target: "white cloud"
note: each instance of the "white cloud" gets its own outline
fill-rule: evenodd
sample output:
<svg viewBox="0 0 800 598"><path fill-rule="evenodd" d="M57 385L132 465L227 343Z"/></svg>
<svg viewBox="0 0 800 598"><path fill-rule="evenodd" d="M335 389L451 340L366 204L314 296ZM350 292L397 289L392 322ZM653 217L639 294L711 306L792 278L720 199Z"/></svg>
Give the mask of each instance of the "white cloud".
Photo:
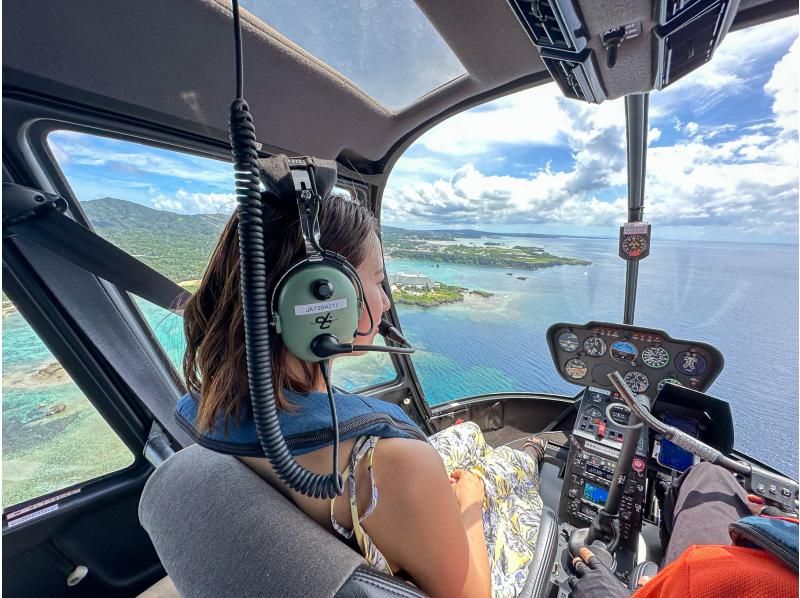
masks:
<svg viewBox="0 0 800 598"><path fill-rule="evenodd" d="M775 65L770 78L764 87L765 92L773 97L772 109L777 124L787 133L796 136L798 129L798 107L799 103L798 84L798 64L800 60L800 38L795 40L788 53Z"/></svg>
<svg viewBox="0 0 800 598"><path fill-rule="evenodd" d="M419 138L412 157L399 160L383 199L384 221L400 225L469 226L477 227L528 223L614 227L626 219L626 183L624 107L622 100L592 106L564 99L553 85L522 92L450 119ZM652 113L673 125L682 139L664 145L663 128L651 127L649 142L662 141L649 149L645 207L647 219L659 226L676 226L728 237L759 231L764 238L776 233L796 238L798 210L797 68L798 64L797 19L792 19L733 34L726 39L712 63L657 96ZM509 145L548 152L548 146L571 153L572 162L554 169L550 160L544 168L519 176L485 174ZM742 101L752 101L761 92L772 98L772 114L756 113L746 122L721 123L703 118L696 101L709 105L719 99L716 88L724 88L720 93L745 93ZM772 72L762 92L751 82ZM791 50L776 63L776 59L791 45Z"/></svg>
<svg viewBox="0 0 800 598"><path fill-rule="evenodd" d="M222 162L154 148L139 144L116 140L111 141L87 134L70 131L58 131L48 136L48 142L58 161L62 166L68 163L72 166L101 166L114 171L139 175L143 177L163 176L201 183L233 186L233 171L230 165Z"/></svg>
<svg viewBox="0 0 800 598"><path fill-rule="evenodd" d="M157 209L173 212L192 214L209 214L214 213L231 214L236 207L236 194L216 193L191 193L180 188L172 197L161 194L151 200L153 207Z"/></svg>
<svg viewBox="0 0 800 598"><path fill-rule="evenodd" d="M498 100L485 107L464 112L454 116L426 133L416 142L433 152L449 155L472 155L489 151L493 145L502 143L517 144L543 144L552 145L558 141L568 123L562 107L562 99L552 91L552 84L520 92Z"/></svg>
<svg viewBox="0 0 800 598"><path fill-rule="evenodd" d="M603 202L588 193L572 193L571 189L581 177L577 172L554 172L549 169L542 169L531 179L508 176L491 176L483 174L469 162L454 173L451 179L387 189L384 198L385 221L398 224L417 223L478 226L529 223L551 223L574 224L584 226L609 225L615 222L624 211L625 199L621 197L613 202Z"/></svg>

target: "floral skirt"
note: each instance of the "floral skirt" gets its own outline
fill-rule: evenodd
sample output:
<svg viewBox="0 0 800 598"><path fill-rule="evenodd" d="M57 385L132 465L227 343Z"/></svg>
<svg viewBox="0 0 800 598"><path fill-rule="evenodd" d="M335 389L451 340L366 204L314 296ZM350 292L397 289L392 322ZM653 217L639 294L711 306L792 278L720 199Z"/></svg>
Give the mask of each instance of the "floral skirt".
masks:
<svg viewBox="0 0 800 598"><path fill-rule="evenodd" d="M518 595L525 583L529 565L532 559L541 519L543 504L539 494L537 462L531 455L505 446L494 449L487 445L478 426L472 422L464 422L441 431L428 438L431 444L436 448L443 460L449 475L455 469L468 470L480 476L484 482L486 495L483 506L483 525L491 569L493 598L512 598Z"/></svg>

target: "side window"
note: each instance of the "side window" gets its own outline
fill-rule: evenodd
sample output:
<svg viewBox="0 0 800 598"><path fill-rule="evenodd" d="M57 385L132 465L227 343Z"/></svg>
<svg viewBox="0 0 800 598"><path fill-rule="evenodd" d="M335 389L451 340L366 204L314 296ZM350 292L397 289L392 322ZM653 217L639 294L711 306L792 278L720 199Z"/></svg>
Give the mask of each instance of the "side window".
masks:
<svg viewBox="0 0 800 598"><path fill-rule="evenodd" d="M58 164L96 232L188 290L196 290L217 241L236 204L231 165L225 162L117 139L64 130L49 133L48 144ZM349 391L393 380L397 376L388 354L357 360L339 360L334 371L334 383ZM180 372L185 348L182 318L134 296L135 301L172 363ZM335 195L344 200L358 201L355 191L342 186L335 189Z"/></svg>
<svg viewBox="0 0 800 598"><path fill-rule="evenodd" d="M83 394L10 301L4 297L2 308L2 429L3 433L2 452L3 480L1 505L5 508L122 470L134 462L134 456Z"/></svg>

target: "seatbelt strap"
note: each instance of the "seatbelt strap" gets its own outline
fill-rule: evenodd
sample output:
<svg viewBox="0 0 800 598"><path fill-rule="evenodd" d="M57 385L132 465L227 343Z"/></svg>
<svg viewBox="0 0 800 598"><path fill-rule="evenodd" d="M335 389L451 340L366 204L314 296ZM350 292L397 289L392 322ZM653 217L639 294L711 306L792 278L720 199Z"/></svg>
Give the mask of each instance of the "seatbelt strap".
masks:
<svg viewBox="0 0 800 598"><path fill-rule="evenodd" d="M51 252L111 283L152 303L179 315L183 314L183 307L191 296L189 292L155 270L64 214L68 204L62 197L12 183L3 183L3 238L19 237Z"/></svg>

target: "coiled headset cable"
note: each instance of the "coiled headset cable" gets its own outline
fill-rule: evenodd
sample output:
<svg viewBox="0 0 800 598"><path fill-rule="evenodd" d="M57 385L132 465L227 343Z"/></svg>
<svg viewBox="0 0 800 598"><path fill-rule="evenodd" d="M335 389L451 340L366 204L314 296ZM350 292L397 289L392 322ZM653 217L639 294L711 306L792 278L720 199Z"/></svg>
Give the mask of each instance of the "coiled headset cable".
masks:
<svg viewBox="0 0 800 598"><path fill-rule="evenodd" d="M329 380L329 365L326 360L319 363L327 387L333 422L333 472L327 475L314 473L304 468L292 457L280 428L272 379L268 301L266 285L267 267L265 257L262 209L255 128L248 106L243 97L243 67L241 33L238 0L232 0L236 63L236 97L230 108L229 131L233 157L236 184L242 303L248 378L255 427L263 450L277 476L292 489L307 496L330 499L343 493L343 480L338 467L339 434L335 403Z"/></svg>

